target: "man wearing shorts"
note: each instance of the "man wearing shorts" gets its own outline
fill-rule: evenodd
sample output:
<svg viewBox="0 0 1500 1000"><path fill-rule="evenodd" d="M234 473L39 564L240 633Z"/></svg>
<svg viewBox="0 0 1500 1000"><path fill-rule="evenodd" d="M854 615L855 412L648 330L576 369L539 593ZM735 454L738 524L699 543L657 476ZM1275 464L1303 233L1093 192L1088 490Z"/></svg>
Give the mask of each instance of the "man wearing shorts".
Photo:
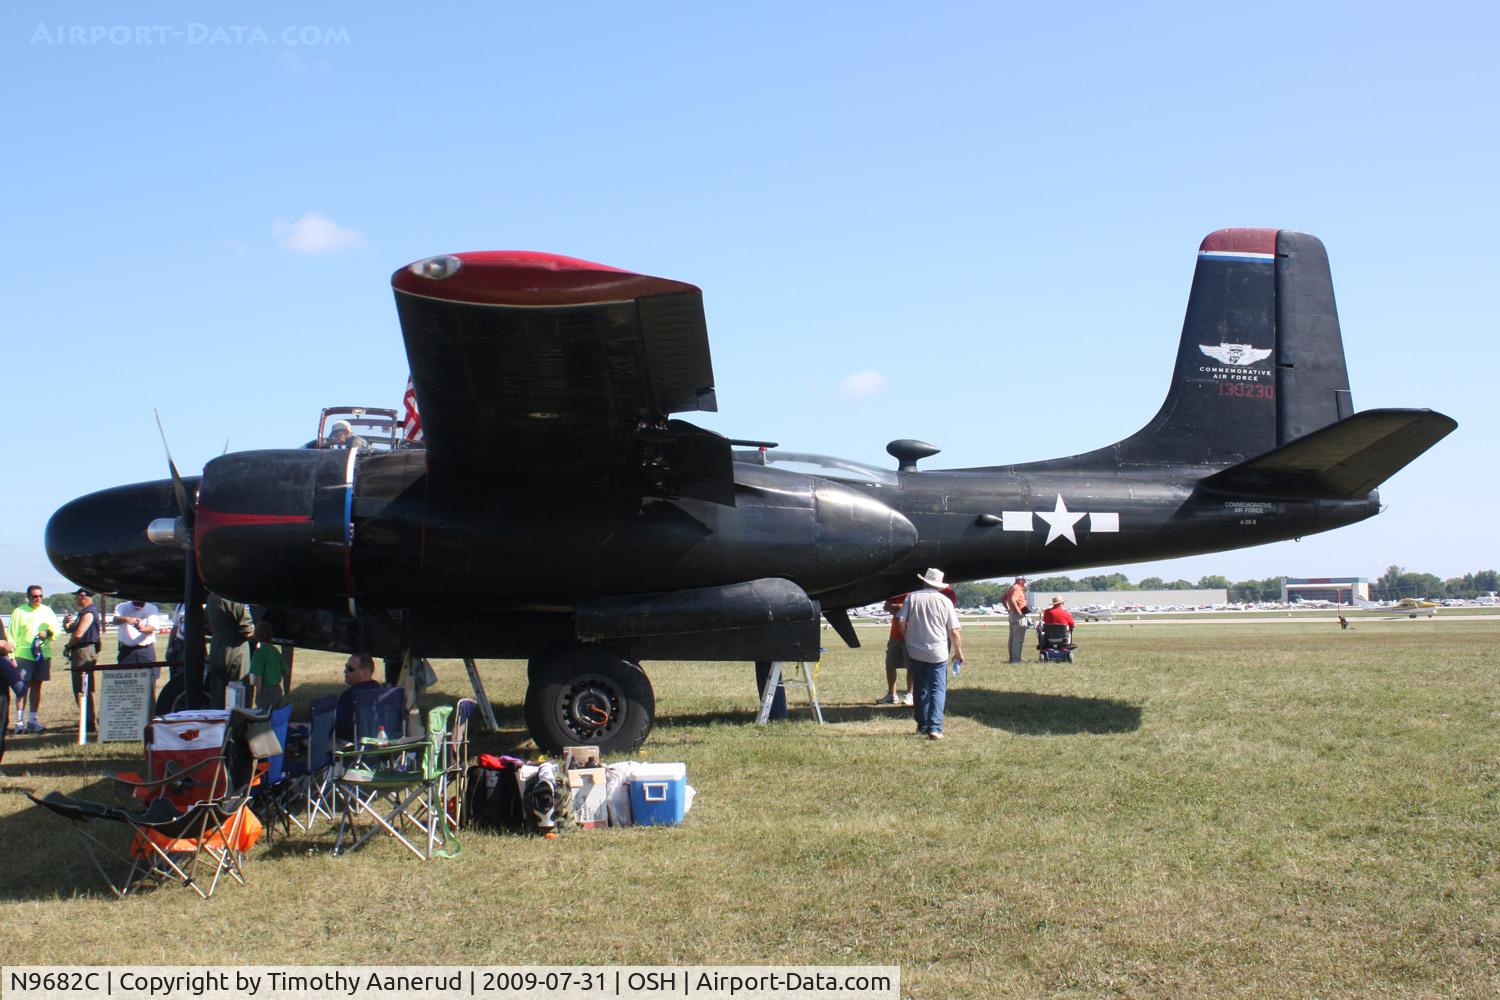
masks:
<svg viewBox="0 0 1500 1000"><path fill-rule="evenodd" d="M16 661L27 685L27 697L17 702L16 732L41 733L46 730L37 717L41 701L42 686L50 677L51 642L62 630L61 623L52 609L42 603L43 593L40 586L32 585L27 588L27 604L12 611L10 622L11 639L15 644ZM29 710L24 719L22 714L29 704Z"/></svg>
<svg viewBox="0 0 1500 1000"><path fill-rule="evenodd" d="M886 600L884 610L891 615L891 625L885 656L885 668L888 692L874 703L878 705L913 705L911 673L908 669L903 626L899 613L907 598L907 593ZM897 693L898 672L902 670L907 670L907 682L904 696Z"/></svg>

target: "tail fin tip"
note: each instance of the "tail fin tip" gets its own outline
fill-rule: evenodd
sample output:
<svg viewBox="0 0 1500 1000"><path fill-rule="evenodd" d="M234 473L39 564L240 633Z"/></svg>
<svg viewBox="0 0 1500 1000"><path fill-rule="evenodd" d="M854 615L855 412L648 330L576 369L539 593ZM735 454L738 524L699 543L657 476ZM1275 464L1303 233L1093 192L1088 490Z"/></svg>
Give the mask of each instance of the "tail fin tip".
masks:
<svg viewBox="0 0 1500 1000"><path fill-rule="evenodd" d="M1214 231L1206 236L1200 244L1199 253L1213 255L1249 255L1274 257L1280 229L1262 228L1227 228Z"/></svg>

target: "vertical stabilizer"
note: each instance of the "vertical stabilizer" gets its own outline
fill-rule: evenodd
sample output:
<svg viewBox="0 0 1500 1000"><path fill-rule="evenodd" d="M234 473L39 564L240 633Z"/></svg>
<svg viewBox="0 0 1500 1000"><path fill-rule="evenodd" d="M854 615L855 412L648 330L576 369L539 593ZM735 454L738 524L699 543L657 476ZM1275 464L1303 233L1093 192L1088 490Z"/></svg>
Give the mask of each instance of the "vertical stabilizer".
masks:
<svg viewBox="0 0 1500 1000"><path fill-rule="evenodd" d="M1224 229L1208 235L1200 246L1171 388L1161 410L1144 429L1114 446L1121 464L1176 463L1226 467L1270 451L1352 413L1340 331L1325 250L1317 237L1272 229Z"/></svg>

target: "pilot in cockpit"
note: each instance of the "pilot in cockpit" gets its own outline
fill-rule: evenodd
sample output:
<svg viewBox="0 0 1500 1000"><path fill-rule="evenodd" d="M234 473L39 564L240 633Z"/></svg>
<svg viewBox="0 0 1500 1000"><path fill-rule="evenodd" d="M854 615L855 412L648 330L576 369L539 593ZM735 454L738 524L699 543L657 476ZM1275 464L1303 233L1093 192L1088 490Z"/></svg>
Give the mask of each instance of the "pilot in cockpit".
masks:
<svg viewBox="0 0 1500 1000"><path fill-rule="evenodd" d="M330 432L328 446L334 448L354 449L356 450L368 448L368 442L352 432L352 428L348 421L340 419L335 421Z"/></svg>

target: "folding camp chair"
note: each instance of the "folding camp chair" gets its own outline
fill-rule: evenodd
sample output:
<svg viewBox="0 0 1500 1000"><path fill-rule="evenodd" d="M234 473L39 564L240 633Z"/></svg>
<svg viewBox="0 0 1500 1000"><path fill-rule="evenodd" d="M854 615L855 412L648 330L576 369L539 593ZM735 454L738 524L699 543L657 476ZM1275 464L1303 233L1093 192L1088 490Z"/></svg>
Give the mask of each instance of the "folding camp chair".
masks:
<svg viewBox="0 0 1500 1000"><path fill-rule="evenodd" d="M335 808L332 780L332 748L338 696L331 695L313 700L309 706L308 736L305 756L289 760L287 766L291 778L285 797L286 817L305 833L320 816L333 821Z"/></svg>
<svg viewBox="0 0 1500 1000"><path fill-rule="evenodd" d="M187 720L167 716L153 721L151 726L177 735L163 740L158 732L157 755L164 776L144 781L114 774L115 785L133 798L147 803L143 809L129 809L54 793L32 801L69 822L84 843L92 863L118 898L150 885L175 882L208 899L225 876L244 884L244 856L260 836L261 828L247 804L258 761L280 751L274 739L266 740L267 716L235 710L224 721L199 713ZM174 743L199 741L202 729L221 723L224 736L219 752L177 765L183 753L197 754L200 747L177 748ZM106 841L110 824L120 824L130 831L128 846L122 848ZM100 857L129 865L122 877L113 876Z"/></svg>
<svg viewBox="0 0 1500 1000"><path fill-rule="evenodd" d="M406 705L404 689L397 687L384 688L370 688L353 692L354 698L353 715L355 740L357 744L364 740L382 739L395 740L405 736Z"/></svg>
<svg viewBox="0 0 1500 1000"><path fill-rule="evenodd" d="M447 807L449 823L455 830L463 826L463 804L465 800L469 759L468 731L470 718L478 707L477 700L465 697L457 703L450 718L447 736L446 764L439 793L439 800Z"/></svg>
<svg viewBox="0 0 1500 1000"><path fill-rule="evenodd" d="M292 782L286 768L286 749L292 706L284 701L270 710L269 724L281 750L267 760L265 770L252 790L251 806L264 827L268 844L273 839L276 826L280 824L289 836L292 819L285 800L288 789Z"/></svg>
<svg viewBox="0 0 1500 1000"><path fill-rule="evenodd" d="M171 713L153 718L144 729L145 773L123 772L111 774L117 793L139 799L144 804L158 797L165 797L181 810L196 802L215 798L225 793L225 770L201 767L204 761L223 760L230 736L230 711L221 708Z"/></svg>
<svg viewBox="0 0 1500 1000"><path fill-rule="evenodd" d="M407 717L404 689L394 687L354 689L350 710L353 727L353 741L338 738L336 721L332 757L326 789L329 812L344 816L345 810L341 798L349 790L337 780L344 771L360 764L361 747L390 745L407 739L404 726Z"/></svg>
<svg viewBox="0 0 1500 1000"><path fill-rule="evenodd" d="M440 706L429 711L426 737L382 742L367 740L357 747L335 752L336 759L346 765L342 774L335 778L341 812L333 853L337 855L359 848L378 832L390 833L420 859L457 856L459 847L441 796L447 769L451 706ZM367 815L372 822L362 834L358 832L359 820Z"/></svg>

